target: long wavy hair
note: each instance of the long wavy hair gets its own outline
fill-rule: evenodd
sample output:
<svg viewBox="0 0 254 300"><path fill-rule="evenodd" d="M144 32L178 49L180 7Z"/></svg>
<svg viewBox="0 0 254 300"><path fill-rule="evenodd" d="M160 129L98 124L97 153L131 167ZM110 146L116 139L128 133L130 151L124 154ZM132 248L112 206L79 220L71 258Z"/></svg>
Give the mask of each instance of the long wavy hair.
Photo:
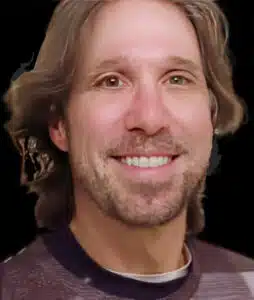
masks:
<svg viewBox="0 0 254 300"><path fill-rule="evenodd" d="M78 68L78 62L80 55L82 30L92 18L109 0L66 0L60 2L56 7L50 20L42 46L40 50L33 70L23 73L19 78L12 82L4 97L11 116L5 126L22 156L22 183L28 186L30 191L36 192L38 196L35 212L38 225L49 228L55 228L63 222L70 221L72 217L74 208L71 173L67 154L60 151L51 141L48 131L48 124L59 118L64 117L64 113ZM229 57L228 46L229 25L226 18L219 6L213 0L160 0L172 3L180 8L191 22L198 38L204 71L211 98L211 112L215 133L221 136L234 133L242 123L244 116L244 103L236 94L233 88L232 77L232 70ZM188 232L197 233L202 230L204 223L204 216L200 199L189 208L187 224Z"/></svg>

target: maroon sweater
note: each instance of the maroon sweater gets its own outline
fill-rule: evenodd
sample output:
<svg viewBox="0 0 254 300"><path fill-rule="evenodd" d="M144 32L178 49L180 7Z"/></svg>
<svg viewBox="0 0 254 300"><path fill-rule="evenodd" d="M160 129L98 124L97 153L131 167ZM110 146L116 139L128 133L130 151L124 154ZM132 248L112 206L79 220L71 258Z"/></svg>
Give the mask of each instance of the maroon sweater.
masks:
<svg viewBox="0 0 254 300"><path fill-rule="evenodd" d="M192 238L186 241L191 252L193 260L188 274L185 278L163 283L145 283L113 274L101 268L88 256L76 241L70 230L66 227L53 233L38 237L34 242L21 252L0 266L1 273L0 286L0 300L97 300L108 299L113 300L122 299L153 300L157 299L166 300L172 299L177 300L254 300L254 261L241 255Z"/></svg>

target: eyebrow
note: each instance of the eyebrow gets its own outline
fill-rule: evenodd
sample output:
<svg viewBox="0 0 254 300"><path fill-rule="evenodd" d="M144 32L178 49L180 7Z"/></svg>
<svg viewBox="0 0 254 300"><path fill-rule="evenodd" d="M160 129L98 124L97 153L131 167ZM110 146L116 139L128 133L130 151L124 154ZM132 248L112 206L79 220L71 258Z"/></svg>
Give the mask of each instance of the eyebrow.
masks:
<svg viewBox="0 0 254 300"><path fill-rule="evenodd" d="M165 66L165 64L170 64L176 68L183 68L188 70L194 73L203 73L203 68L197 63L192 60L179 56L169 56L164 59L163 60L162 65ZM126 56L117 56L112 58L104 60L98 63L93 69L91 73L101 73L107 70L109 70L115 68L123 68L123 67L128 65L132 60L132 59Z"/></svg>

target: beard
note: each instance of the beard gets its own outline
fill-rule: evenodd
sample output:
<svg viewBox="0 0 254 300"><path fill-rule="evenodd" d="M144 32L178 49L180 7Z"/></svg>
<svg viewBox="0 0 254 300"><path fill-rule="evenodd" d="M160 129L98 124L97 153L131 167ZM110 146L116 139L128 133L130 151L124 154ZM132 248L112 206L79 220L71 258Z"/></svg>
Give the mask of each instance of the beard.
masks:
<svg viewBox="0 0 254 300"><path fill-rule="evenodd" d="M185 169L174 174L163 182L156 182L156 180L136 181L119 176L112 165L112 158L105 156L105 152L103 157L102 154L89 160L86 155L80 156L79 160L72 159L72 170L75 170L73 178L78 186L82 189L86 196L85 201L92 201L103 214L118 221L128 226L149 228L157 226L162 226L170 222L179 216L185 208L190 207L192 211L192 216L188 215L188 219L192 227L195 227L197 223L203 224L202 220L193 220L198 217L197 209L200 209L205 185L205 181L208 167L209 157L202 164L198 158L192 160ZM115 149L124 149L120 144L110 152L114 154L121 152ZM175 149L180 149L179 143ZM134 148L137 149L137 144Z"/></svg>

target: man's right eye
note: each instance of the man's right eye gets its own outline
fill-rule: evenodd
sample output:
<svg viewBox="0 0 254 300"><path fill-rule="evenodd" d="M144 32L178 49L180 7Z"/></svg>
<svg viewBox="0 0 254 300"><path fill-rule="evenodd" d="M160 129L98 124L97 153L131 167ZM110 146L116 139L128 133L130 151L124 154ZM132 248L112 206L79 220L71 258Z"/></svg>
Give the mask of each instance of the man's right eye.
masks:
<svg viewBox="0 0 254 300"><path fill-rule="evenodd" d="M100 87L111 88L120 88L124 85L123 81L118 78L118 77L114 75L109 75L111 76L107 76L99 80L99 82L97 82L96 86Z"/></svg>

